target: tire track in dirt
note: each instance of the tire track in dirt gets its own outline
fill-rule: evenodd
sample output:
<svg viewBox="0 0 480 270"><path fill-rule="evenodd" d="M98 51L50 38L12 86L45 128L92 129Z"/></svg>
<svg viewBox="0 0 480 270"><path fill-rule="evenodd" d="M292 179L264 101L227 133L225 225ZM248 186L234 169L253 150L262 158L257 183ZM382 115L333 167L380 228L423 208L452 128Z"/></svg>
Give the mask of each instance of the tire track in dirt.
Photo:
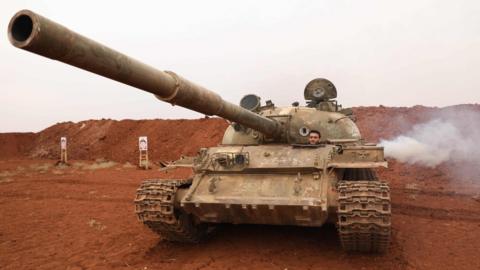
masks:
<svg viewBox="0 0 480 270"><path fill-rule="evenodd" d="M123 198L98 197L93 196L89 197L81 196L68 196L70 195L63 196L41 195L34 195L30 193L7 193L2 195L3 198L8 198L17 199L22 198L25 200L60 200L83 201L89 201L93 203L101 202L114 203L128 203L133 205L133 196L131 200Z"/></svg>
<svg viewBox="0 0 480 270"><path fill-rule="evenodd" d="M454 191L440 191L424 190L418 189L396 188L392 188L391 192L394 194L409 194L422 195L426 195L440 197L448 197L467 198L471 198L479 194L476 193L470 193L472 194L465 193L461 193Z"/></svg>
<svg viewBox="0 0 480 270"><path fill-rule="evenodd" d="M59 184L76 185L99 186L112 186L112 183L104 182L99 182L87 180L82 180L65 178L61 179L55 178L57 179L49 178L42 179L40 178L36 178L32 180L28 180L22 179L21 183L30 183L35 184L39 183L52 184ZM138 181L138 183L127 183L115 182L115 186L130 187L138 188L140 184L143 180L143 178Z"/></svg>
<svg viewBox="0 0 480 270"><path fill-rule="evenodd" d="M480 222L480 212L472 211L464 209L446 209L432 208L424 206L418 206L409 204L399 203L392 203L392 214L398 214L418 217L430 219L445 220L459 221L474 222Z"/></svg>

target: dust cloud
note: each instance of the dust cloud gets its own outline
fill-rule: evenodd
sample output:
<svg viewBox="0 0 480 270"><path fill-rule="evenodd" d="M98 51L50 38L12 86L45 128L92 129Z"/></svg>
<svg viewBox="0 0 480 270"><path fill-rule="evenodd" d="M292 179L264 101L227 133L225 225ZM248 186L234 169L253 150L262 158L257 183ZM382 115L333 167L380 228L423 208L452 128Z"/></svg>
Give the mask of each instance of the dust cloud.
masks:
<svg viewBox="0 0 480 270"><path fill-rule="evenodd" d="M379 144L385 147L385 156L392 158L405 163L422 165L428 167L435 167L444 162L480 164L480 150L479 146L480 132L480 112L477 110L473 110L462 108L450 107L440 113L430 115L429 120L413 126L411 130L390 140L381 139Z"/></svg>

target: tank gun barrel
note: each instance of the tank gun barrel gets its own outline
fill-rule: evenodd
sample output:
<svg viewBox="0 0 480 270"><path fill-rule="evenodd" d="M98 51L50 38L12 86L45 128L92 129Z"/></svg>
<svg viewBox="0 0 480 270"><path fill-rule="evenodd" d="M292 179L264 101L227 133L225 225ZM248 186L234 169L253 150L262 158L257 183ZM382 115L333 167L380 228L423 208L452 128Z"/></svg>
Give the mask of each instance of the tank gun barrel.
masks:
<svg viewBox="0 0 480 270"><path fill-rule="evenodd" d="M169 71L161 71L74 32L65 27L29 10L21 10L12 17L8 27L9 40L14 46L91 72L134 87L153 94L161 100L193 110L208 115L216 115L256 130L270 137L278 137L282 132L281 125L276 121L262 116L224 100L217 94L191 82Z"/></svg>

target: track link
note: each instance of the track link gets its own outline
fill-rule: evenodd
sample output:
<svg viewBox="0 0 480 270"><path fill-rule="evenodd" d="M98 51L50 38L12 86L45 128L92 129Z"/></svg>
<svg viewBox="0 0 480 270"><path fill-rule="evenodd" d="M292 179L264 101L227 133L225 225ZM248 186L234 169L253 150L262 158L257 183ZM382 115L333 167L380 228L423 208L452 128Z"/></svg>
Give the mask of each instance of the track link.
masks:
<svg viewBox="0 0 480 270"><path fill-rule="evenodd" d="M152 230L167 240L175 242L196 243L200 241L207 231L207 224L195 224L190 216L180 209L175 209L175 194L178 188L184 186L189 186L191 183L191 179L186 180L145 180L137 190L135 201L135 213L137 214L138 220L142 222Z"/></svg>
<svg viewBox="0 0 480 270"><path fill-rule="evenodd" d="M388 185L384 182L376 181L340 181L338 185L338 227L340 239L344 250L351 252L360 252L383 253L387 250L390 242L391 228L391 212L390 193Z"/></svg>

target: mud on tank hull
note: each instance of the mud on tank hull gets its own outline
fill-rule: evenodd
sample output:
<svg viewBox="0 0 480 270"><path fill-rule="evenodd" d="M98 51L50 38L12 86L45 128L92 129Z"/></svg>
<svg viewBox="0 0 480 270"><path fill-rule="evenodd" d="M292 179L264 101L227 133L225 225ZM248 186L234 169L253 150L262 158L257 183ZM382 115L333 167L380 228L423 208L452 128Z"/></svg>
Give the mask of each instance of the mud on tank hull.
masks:
<svg viewBox="0 0 480 270"><path fill-rule="evenodd" d="M203 222L245 224L264 224L285 225L320 226L326 222L328 215L327 204L328 183L330 179L320 179L319 175L308 174L304 175L300 174L240 174L236 175L220 174L207 174L199 176L194 180L191 189L181 201L181 207L187 212L193 215Z"/></svg>

